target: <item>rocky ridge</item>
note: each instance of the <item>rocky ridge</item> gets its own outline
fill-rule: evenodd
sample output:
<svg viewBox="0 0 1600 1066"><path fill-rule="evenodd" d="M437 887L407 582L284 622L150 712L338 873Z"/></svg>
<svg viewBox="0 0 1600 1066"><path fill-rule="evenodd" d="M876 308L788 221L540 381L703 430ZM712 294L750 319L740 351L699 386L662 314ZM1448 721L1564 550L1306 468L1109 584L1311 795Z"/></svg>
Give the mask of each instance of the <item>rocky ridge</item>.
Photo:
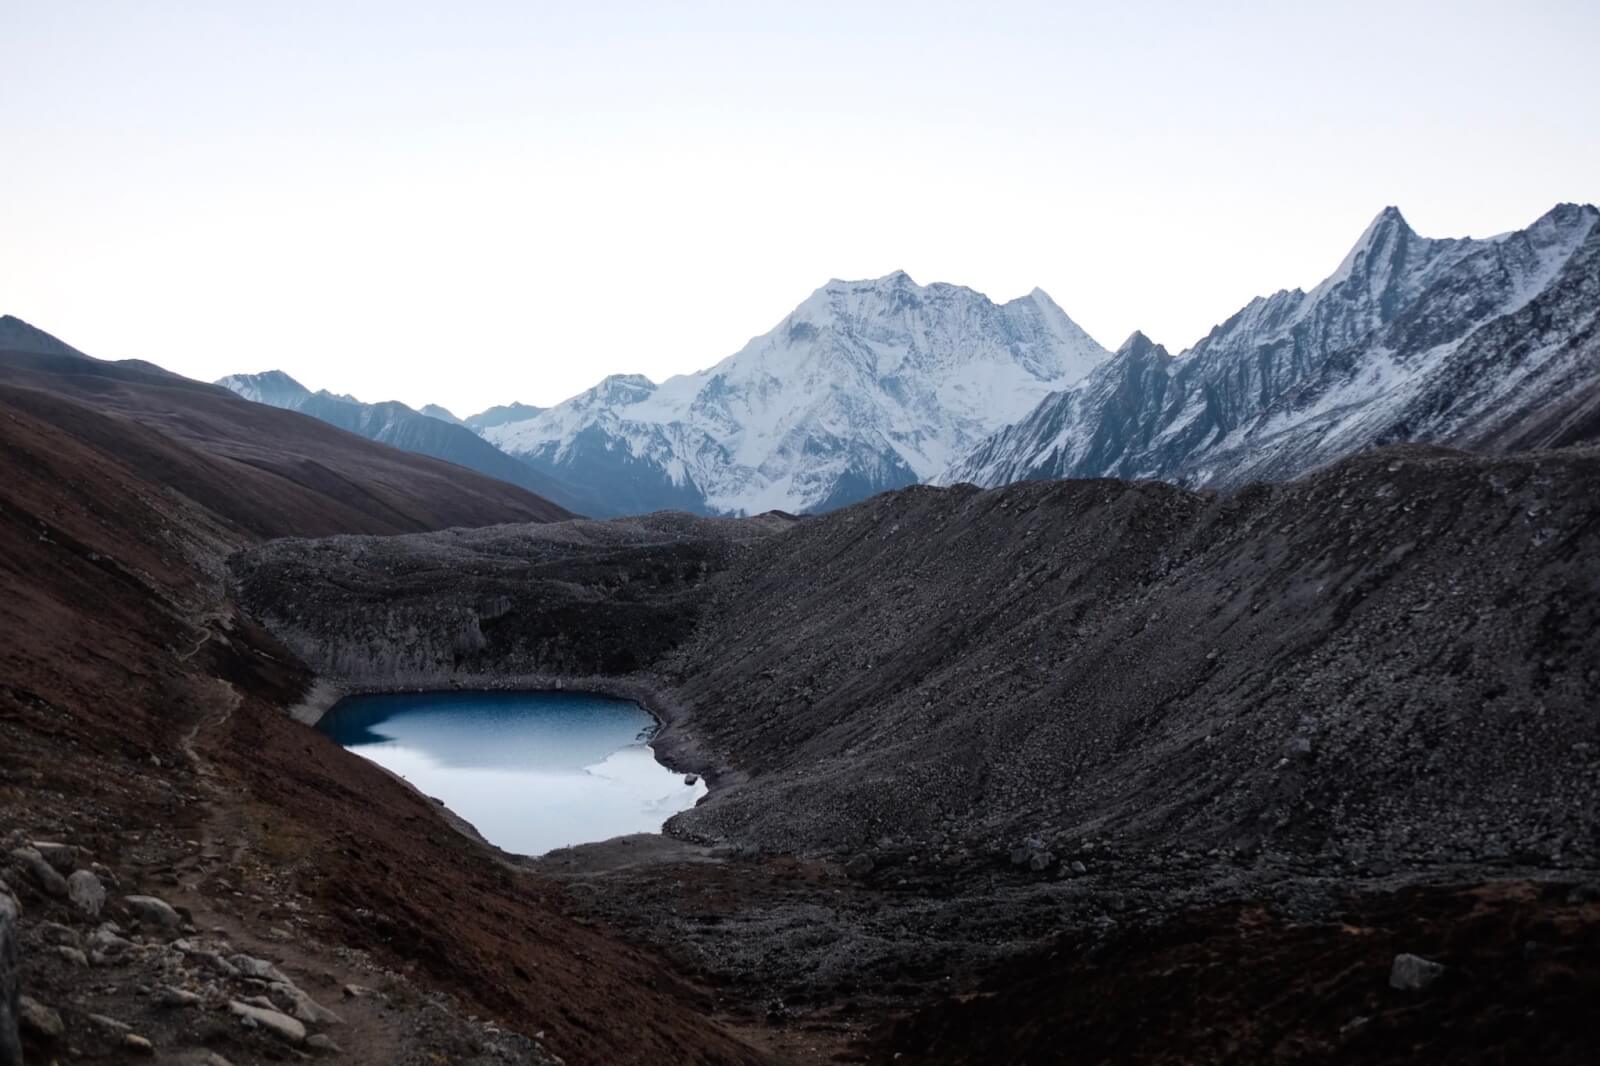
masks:
<svg viewBox="0 0 1600 1066"><path fill-rule="evenodd" d="M1393 207L1378 216L1334 273L1312 291L1288 290L1253 301L1177 358L1137 333L1112 358L1076 385L1044 399L1028 416L992 436L936 480L992 486L1032 478L1076 477L1158 478L1197 486L1238 487L1252 480L1283 480L1373 446L1410 441L1495 452L1594 441L1599 432L1600 350L1595 331L1600 278L1600 213L1591 205L1562 204L1525 229L1486 240L1421 238Z"/></svg>

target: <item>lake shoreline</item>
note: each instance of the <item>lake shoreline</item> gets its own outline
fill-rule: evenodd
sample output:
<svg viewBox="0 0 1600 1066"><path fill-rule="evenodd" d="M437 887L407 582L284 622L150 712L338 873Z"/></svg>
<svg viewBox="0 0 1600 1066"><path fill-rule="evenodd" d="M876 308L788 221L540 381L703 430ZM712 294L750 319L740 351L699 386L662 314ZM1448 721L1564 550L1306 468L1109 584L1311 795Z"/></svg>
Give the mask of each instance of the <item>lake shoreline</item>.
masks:
<svg viewBox="0 0 1600 1066"><path fill-rule="evenodd" d="M315 728L323 736L410 786L444 812L457 830L510 856L536 857L552 850L633 834L663 832L666 822L707 797L710 783L669 766L656 749L657 741L670 727L638 699L574 687L462 687L446 689L388 687L387 691L341 694L333 701L334 686L322 686Z"/></svg>

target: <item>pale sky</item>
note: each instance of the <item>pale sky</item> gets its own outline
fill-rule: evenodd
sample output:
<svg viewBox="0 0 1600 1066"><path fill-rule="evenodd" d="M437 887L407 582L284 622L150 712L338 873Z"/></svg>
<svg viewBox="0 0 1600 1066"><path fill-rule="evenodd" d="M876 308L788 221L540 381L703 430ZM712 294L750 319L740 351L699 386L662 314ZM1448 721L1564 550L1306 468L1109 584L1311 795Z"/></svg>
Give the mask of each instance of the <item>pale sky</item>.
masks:
<svg viewBox="0 0 1600 1066"><path fill-rule="evenodd" d="M768 329L824 281L907 271L918 281L964 283L1002 301L1041 287L1108 348L1138 327L1177 352L1256 295L1320 280L1385 204L1397 204L1424 236L1486 235L1524 226L1559 201L1600 201L1600 2L1176 3L561 2L203 3L0 0L0 307L101 358L142 357L196 378L281 367L312 387L469 411L513 400L549 405L616 371L663 377L708 366Z"/></svg>

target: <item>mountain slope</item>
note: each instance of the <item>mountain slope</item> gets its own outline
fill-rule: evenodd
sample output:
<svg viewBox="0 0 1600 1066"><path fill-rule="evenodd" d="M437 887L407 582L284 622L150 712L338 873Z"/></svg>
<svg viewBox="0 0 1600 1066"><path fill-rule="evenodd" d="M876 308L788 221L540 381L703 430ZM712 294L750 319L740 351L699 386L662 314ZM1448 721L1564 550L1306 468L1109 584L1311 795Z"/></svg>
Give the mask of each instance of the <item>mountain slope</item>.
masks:
<svg viewBox="0 0 1600 1066"><path fill-rule="evenodd" d="M22 900L21 956L0 960L0 986L35 998L64 1019L65 1036L23 1033L25 1062L50 1063L77 1051L106 1061L271 1063L288 1052L265 1032L166 1008L148 990L168 981L227 998L230 978L166 947L179 931L143 926L141 948L108 960L91 982L82 961L55 955L43 935L82 942L102 920L132 924L123 894L155 894L202 922L211 945L265 955L338 1012L344 1063L448 1061L593 1064L689 1062L756 1065L770 1061L705 1017L704 998L676 969L572 918L560 885L526 871L509 876L501 860L439 821L436 803L290 716L313 679L303 665L233 606L223 564L229 554L264 537L338 532L386 534L492 522L527 531L548 505L509 485L349 435L303 415L245 402L223 390L139 366L53 353L0 351L0 890ZM10 848L45 837L79 849L112 893L93 917L16 867ZM387 971L381 994L338 1002L334 979L355 957L364 973ZM115 1051L96 1014L132 1028L156 1048ZM566 1018L626 1018L628 1024L551 1025ZM519 1034L540 1033L550 1050L542 1052ZM509 1035L486 1038L482 1018ZM271 902L240 909L243 894Z"/></svg>
<svg viewBox="0 0 1600 1066"><path fill-rule="evenodd" d="M462 424L424 414L396 401L369 404L323 391L312 392L288 374L273 370L260 373L228 375L215 383L248 400L305 414L352 433L405 451L440 459L520 487L576 513L601 506L583 493L580 483L558 483L497 449Z"/></svg>
<svg viewBox="0 0 1600 1066"><path fill-rule="evenodd" d="M1600 239L1593 206L1560 205L1526 229L1487 240L1420 238L1393 207L1378 216L1332 276L1311 291L1287 290L1252 302L1176 359L1137 334L1109 361L1079 383L1047 398L1021 421L995 434L937 479L943 483L967 481L989 486L1039 477L1156 478L1225 487L1263 478L1286 478L1379 443L1417 441L1500 450L1594 439L1600 399L1600 351L1594 338Z"/></svg>
<svg viewBox="0 0 1600 1066"><path fill-rule="evenodd" d="M561 508L524 490L464 469L367 441L306 416L247 401L215 386L193 381L141 362L107 362L77 354L0 350L0 404L21 417L37 418L201 506L229 528L256 536L390 533L527 521L553 521L571 516ZM21 453L6 456L12 464L32 461Z"/></svg>
<svg viewBox="0 0 1600 1066"><path fill-rule="evenodd" d="M556 479L585 479L621 511L673 507L729 513L824 510L931 477L996 428L1028 411L1043 395L1076 381L1107 355L1040 290L1001 305L965 287L942 284L920 286L899 272L872 281L830 281L769 332L709 369L656 384L639 375L613 375L584 393L530 418L483 427L486 438Z"/></svg>

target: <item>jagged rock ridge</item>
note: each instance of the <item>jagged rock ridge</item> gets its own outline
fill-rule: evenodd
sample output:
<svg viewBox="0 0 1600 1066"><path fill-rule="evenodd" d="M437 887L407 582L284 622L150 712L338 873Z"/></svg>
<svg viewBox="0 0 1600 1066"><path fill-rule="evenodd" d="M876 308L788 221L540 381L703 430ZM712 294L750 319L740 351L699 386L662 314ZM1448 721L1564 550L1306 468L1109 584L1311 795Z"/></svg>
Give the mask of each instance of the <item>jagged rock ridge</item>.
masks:
<svg viewBox="0 0 1600 1066"><path fill-rule="evenodd" d="M1526 229L1486 240L1421 238L1392 206L1380 213L1333 275L1311 291L1287 290L1253 301L1177 358L1137 333L1111 359L1074 386L1045 398L1027 417L992 436L936 480L992 486L1025 479L1060 477L1156 478L1228 488L1255 479L1282 479L1378 444L1417 441L1499 451L1593 440L1600 434L1600 347L1594 336L1600 289L1600 238L1595 207L1561 204Z"/></svg>

